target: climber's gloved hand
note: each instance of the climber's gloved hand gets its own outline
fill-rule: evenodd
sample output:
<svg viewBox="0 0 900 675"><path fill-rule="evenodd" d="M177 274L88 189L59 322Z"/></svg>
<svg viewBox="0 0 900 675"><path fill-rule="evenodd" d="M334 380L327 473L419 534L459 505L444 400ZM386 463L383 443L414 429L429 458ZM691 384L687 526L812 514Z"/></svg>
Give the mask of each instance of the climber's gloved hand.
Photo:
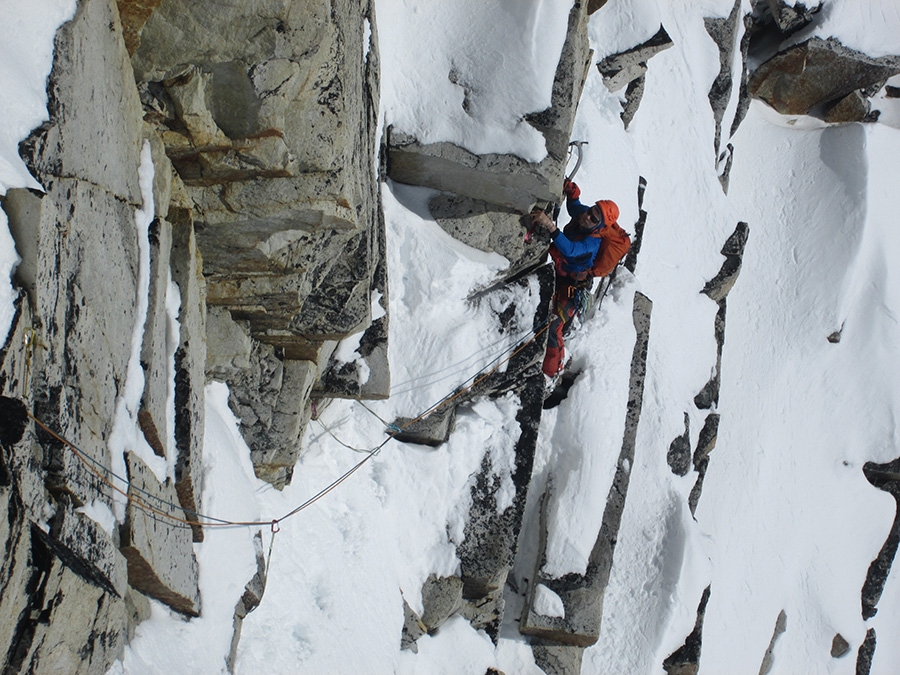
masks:
<svg viewBox="0 0 900 675"><path fill-rule="evenodd" d="M569 199L575 200L580 199L581 191L578 185L574 182L564 178L563 192L565 196Z"/></svg>
<svg viewBox="0 0 900 675"><path fill-rule="evenodd" d="M547 213L540 209L536 208L530 214L532 222L532 227L540 227L545 229L551 233L557 229L553 221Z"/></svg>

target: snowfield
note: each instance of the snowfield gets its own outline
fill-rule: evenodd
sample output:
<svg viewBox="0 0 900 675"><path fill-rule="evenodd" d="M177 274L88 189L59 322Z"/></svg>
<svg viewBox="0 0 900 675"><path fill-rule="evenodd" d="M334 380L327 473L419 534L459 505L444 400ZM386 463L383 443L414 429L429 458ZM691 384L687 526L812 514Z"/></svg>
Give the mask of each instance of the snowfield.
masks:
<svg viewBox="0 0 900 675"><path fill-rule="evenodd" d="M625 228L638 219L637 180L646 178L644 239L634 276L623 270L595 316L567 344L580 375L566 400L542 419L533 478L513 584L522 593L535 570L538 496L553 481L546 574L584 573L621 447L634 331L631 314L636 291L653 301L644 399L628 496L604 604L601 639L584 654L583 674L663 673L662 660L682 645L695 624L703 589L711 588L702 634L701 673L758 673L782 609L787 628L775 643L771 673L855 673L857 650L871 627L879 635L871 673L894 674L900 663L900 571L894 566L873 619L863 620L859 595L869 567L884 543L896 514L894 498L867 483L862 465L900 457L896 419L900 416L900 232L897 228L900 128L897 99L881 99L884 123L833 127L805 118L787 118L755 100L735 136L729 192L724 194L716 170L713 115L706 95L719 70L719 51L704 27L704 17L729 15L733 1L614 0L590 17L594 61L645 41L663 24L675 44L650 60L643 101L627 132L619 118L624 91L609 93L596 68L590 69L572 138L590 141L577 179L587 199L615 199ZM418 641L418 653L399 650L404 601L421 610L421 585L429 574L454 575L471 483L485 449L516 432L516 399L475 401L460 412L452 440L436 449L390 442L336 489L253 542L258 528L214 528L197 547L203 615L187 622L158 603L110 673L222 673L230 645L233 607L257 568L257 550L272 558L263 603L245 619L235 665L236 673L409 673L483 675L490 666L511 675L541 673L516 625L523 601L511 587L498 645L458 616ZM428 215L426 190L388 183L383 188L389 254L391 399L367 404L334 400L307 429L292 484L281 492L256 479L221 382L207 389L204 510L218 518L268 521L291 511L383 444L386 421L418 415L509 348L516 336L502 335L489 305L466 302L471 291L495 278L508 261L453 241ZM531 161L545 156L542 137L521 120L523 114L546 107L572 0L467 0L458 3L376 0L383 78L381 120L428 142L452 141L474 152L515 152ZM24 0L0 5L0 190L35 185L18 158L16 144L41 122L54 28L73 13L74 2L53 1L39 18ZM838 36L846 45L876 56L899 53L900 11L892 0L829 0L819 24L801 35ZM697 409L693 401L716 367L715 303L700 291L722 266L721 247L740 221L750 226L740 277L728 297L719 404L711 411ZM710 411L720 415L717 440L694 517L687 501L698 474L673 475L665 455L688 421L692 449ZM0 211L0 275L5 280L18 259ZM13 290L7 280L0 294L0 332L8 331ZM525 327L538 292L530 287L517 298ZM545 614L562 612L558 597L545 588L538 597ZM852 646L842 659L829 655L837 632ZM736 109L736 90L723 122L723 146ZM513 461L498 451L492 459L499 468Z"/></svg>

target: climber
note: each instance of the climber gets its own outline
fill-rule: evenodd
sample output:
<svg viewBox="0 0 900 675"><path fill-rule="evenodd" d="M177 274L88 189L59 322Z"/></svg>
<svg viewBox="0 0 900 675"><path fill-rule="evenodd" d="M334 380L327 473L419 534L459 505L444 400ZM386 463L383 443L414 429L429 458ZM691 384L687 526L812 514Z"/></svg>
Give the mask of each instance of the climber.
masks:
<svg viewBox="0 0 900 675"><path fill-rule="evenodd" d="M572 220L560 231L546 212L536 209L531 213L533 225L545 228L550 234L552 241L549 251L556 271L556 289L549 328L547 347L542 369L547 378L555 378L562 369L564 353L564 338L576 316L580 316L587 305L594 276L598 276L595 266L601 247L601 230L618 222L619 210L615 202L608 200L601 200L590 206L580 203L581 190L573 181L565 180L564 187L567 210Z"/></svg>

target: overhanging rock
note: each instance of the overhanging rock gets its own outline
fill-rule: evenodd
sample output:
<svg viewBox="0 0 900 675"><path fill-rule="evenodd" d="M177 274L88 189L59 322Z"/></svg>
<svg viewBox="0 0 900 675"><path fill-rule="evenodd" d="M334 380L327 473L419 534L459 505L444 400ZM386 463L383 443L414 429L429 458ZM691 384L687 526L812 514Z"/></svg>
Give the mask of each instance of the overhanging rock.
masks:
<svg viewBox="0 0 900 675"><path fill-rule="evenodd" d="M170 218L196 228L194 243L202 258L204 301L210 308L226 310L241 332L239 363L232 362L216 342L209 370L225 377L231 389L230 405L239 415L258 475L280 487L289 482L309 408L308 397L314 383L319 396L385 397L390 387L387 360L387 274L383 217L375 158L379 92L378 37L372 0L313 0L295 4L274 0L225 6L181 0L122 1L128 48L146 123L158 135L177 174L172 189L179 213ZM358 368L329 366L329 359L338 341L365 332ZM176 473L186 506L196 501L195 479L183 470ZM212 335L226 323L217 314Z"/></svg>
<svg viewBox="0 0 900 675"><path fill-rule="evenodd" d="M277 0L227 7L176 0L162 0L145 21L133 21L132 60L147 120L158 129L190 200L208 287L208 303L228 308L236 318L249 321L253 337L284 350L288 359L316 350L310 343L339 339L365 329L371 321L370 298L376 267L383 256L375 159L378 89L378 53L372 2L314 0L294 7ZM340 311L321 304L331 300Z"/></svg>
<svg viewBox="0 0 900 675"><path fill-rule="evenodd" d="M394 130L390 132L388 175L397 182L428 187L457 194L526 213L536 202L554 202L562 186L558 179L554 183L544 163L534 164L513 155L477 155L451 143L422 144L410 135Z"/></svg>

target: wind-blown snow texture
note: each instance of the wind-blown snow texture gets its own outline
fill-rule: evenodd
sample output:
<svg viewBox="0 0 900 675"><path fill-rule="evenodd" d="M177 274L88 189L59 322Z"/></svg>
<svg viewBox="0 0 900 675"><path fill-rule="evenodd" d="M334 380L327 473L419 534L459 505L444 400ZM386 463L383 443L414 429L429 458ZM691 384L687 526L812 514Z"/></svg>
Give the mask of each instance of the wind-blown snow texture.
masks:
<svg viewBox="0 0 900 675"><path fill-rule="evenodd" d="M555 489L546 572L584 571L622 439L629 360L634 338L630 305L637 289L653 301L645 397L629 491L605 601L600 641L586 652L583 673L656 673L693 627L702 590L712 586L704 625L701 673L757 672L780 611L785 610L788 628L775 645L773 673L854 673L855 659L830 657L831 639L839 631L855 651L870 626L880 635L872 673L893 673L900 660L900 585L895 568L872 620L861 619L860 592L868 566L884 542L894 514L894 501L865 482L861 465L899 456L897 439L900 297L897 174L900 132L884 124L830 128L811 120L781 117L755 101L734 140L735 157L728 196L721 191L713 158L714 121L706 94L718 72L718 50L704 29L703 17L729 15L732 1L613 0L591 18L590 34L596 60L644 41L663 23L675 45L651 59L642 107L626 133L619 118L622 92L610 94L592 68L579 109L573 137L591 141L578 179L588 198L615 198L626 226L637 219L637 177L648 179L644 207L649 214L635 277L624 273L596 315L568 344L580 376L566 401L543 418L521 553L513 574L521 590L534 569L537 496L552 475ZM494 435L512 433L515 398L477 402L462 411L452 441L434 450L392 442L337 490L285 522L275 538L266 596L244 623L237 673L483 673L490 665L508 673L538 673L529 649L516 630L517 595L509 593L507 619L497 646L458 617L419 641L419 654L399 651L403 599L421 609L420 584L430 573L453 574L471 477ZM383 70L382 120L431 141L454 141L476 152L516 152L535 160L544 154L542 139L519 121L522 113L545 108L571 1L492 0L424 6L415 0L377 0ZM488 307L467 304L469 291L493 278L507 263L454 242L427 217L425 190L387 184L383 190L388 228L393 396L369 407L383 419L414 415L438 400L508 346ZM285 514L362 458L356 451L381 444L385 425L358 404L335 400L309 428L292 485L280 493L255 479L222 384L209 388L203 504L215 517L264 520ZM230 642L232 609L255 568L250 530L218 530L197 545L204 616L186 623L156 604L115 673L220 673ZM723 263L719 250L740 220L751 226L741 276L728 298L718 438L694 520L686 504L696 473L677 478L666 464L666 450L689 416L693 447L706 415L692 404L715 366L714 303L699 292ZM895 52L900 16L892 0L832 0L815 32L876 56ZM29 39L17 46L0 39L3 111L32 106L49 66L50 30L27 28ZM41 119L28 112L0 148L3 189L29 183L16 166L15 142ZM20 22L32 12L22 0L2 7ZM884 99L883 121L895 124L899 113ZM9 269L15 258L9 241L1 245ZM518 300L523 309L535 301L533 288ZM732 99L722 128L729 128L737 102ZM843 328L837 345L825 337ZM548 612L561 609L545 596Z"/></svg>

